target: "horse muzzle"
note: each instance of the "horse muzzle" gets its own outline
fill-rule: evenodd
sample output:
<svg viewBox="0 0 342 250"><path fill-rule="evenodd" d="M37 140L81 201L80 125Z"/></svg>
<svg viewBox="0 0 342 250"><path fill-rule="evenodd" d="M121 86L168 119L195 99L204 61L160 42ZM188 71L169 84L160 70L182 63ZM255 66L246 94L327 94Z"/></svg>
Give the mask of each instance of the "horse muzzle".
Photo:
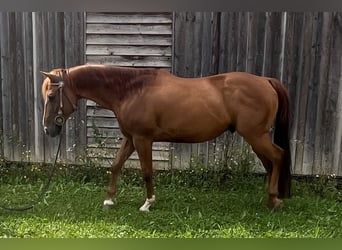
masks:
<svg viewBox="0 0 342 250"><path fill-rule="evenodd" d="M45 126L44 127L44 133L49 136L54 137L55 137L61 133L62 127L63 126L60 126L54 123L53 125L49 127Z"/></svg>

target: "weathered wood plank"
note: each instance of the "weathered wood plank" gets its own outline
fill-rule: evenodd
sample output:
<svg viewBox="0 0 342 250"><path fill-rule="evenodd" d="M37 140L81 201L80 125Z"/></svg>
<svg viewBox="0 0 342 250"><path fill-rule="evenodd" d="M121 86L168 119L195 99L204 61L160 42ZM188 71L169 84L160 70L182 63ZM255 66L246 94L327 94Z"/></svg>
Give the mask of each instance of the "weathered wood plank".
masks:
<svg viewBox="0 0 342 250"><path fill-rule="evenodd" d="M88 12L87 15L86 22L89 23L116 23L133 24L154 23L158 24L165 23L167 24L172 23L172 14L170 13L92 13Z"/></svg>
<svg viewBox="0 0 342 250"><path fill-rule="evenodd" d="M99 117L89 116L87 120L87 128L94 127L94 126L110 128L119 128L118 120L113 117L114 118Z"/></svg>
<svg viewBox="0 0 342 250"><path fill-rule="evenodd" d="M221 33L220 31L221 40L220 45L223 50L222 52L226 57L221 56L222 60L220 63L220 67L219 72L221 73L225 72L236 71L237 54L238 34L237 30L238 28L238 20L239 18L238 13L229 13L225 12L221 14Z"/></svg>
<svg viewBox="0 0 342 250"><path fill-rule="evenodd" d="M64 39L63 44L65 44L65 67L69 67L77 65L84 64L85 60L85 48L84 44L85 42L84 13L67 12L63 14L64 22ZM85 100L79 102L77 110L70 119L66 122L66 145L67 151L66 158L70 161L77 162L78 156L84 154L84 149L86 146L86 109Z"/></svg>
<svg viewBox="0 0 342 250"><path fill-rule="evenodd" d="M320 44L319 37L321 37L321 20L322 16L318 13L314 13L312 17L312 38L310 46L311 47L310 58L310 68L307 73L311 77L308 77L309 85L308 83L307 102L307 111L305 125L304 151L303 160L303 165L307 170L305 171L312 171L312 167L314 163L315 147L315 134L319 131L316 131L315 123L316 119L316 112L311 112L311 109L317 109L318 90L319 86L318 79L319 81L319 73L320 49Z"/></svg>
<svg viewBox="0 0 342 250"><path fill-rule="evenodd" d="M109 45L87 45L86 50L86 55L94 55L109 56L113 55L130 56L166 56L171 57L172 55L171 45L167 46L154 45L154 46L131 46Z"/></svg>
<svg viewBox="0 0 342 250"><path fill-rule="evenodd" d="M87 110L87 116L95 117L114 118L115 116L113 112L109 110L101 108L96 108L88 107Z"/></svg>
<svg viewBox="0 0 342 250"><path fill-rule="evenodd" d="M249 12L247 15L247 43L246 67L246 71L251 73L255 72L256 58L257 38L257 31L256 27L258 26L258 13L253 13Z"/></svg>
<svg viewBox="0 0 342 250"><path fill-rule="evenodd" d="M172 33L172 28L171 24L172 23L163 25L157 24L106 24L103 23L99 24L87 24L87 28L86 30L87 34L117 34L138 35L171 35Z"/></svg>
<svg viewBox="0 0 342 250"><path fill-rule="evenodd" d="M311 174L311 171L304 164L305 135L305 125L306 117L308 109L308 94L310 81L311 59L311 45L313 28L312 25L313 17L311 13L304 13L304 20L302 30L301 56L299 65L300 69L299 74L297 85L298 86L297 99L296 107L300 110L298 111L297 130L297 136L298 143L296 149L295 170L301 173L307 174Z"/></svg>
<svg viewBox="0 0 342 250"><path fill-rule="evenodd" d="M35 112L33 103L34 97L33 74L33 45L32 14L26 11L23 15L23 23L24 25L22 30L23 34L24 54L23 56L24 66L25 104L27 116L26 115L27 122L27 126L25 129L28 137L24 140L27 145L27 154L31 161L36 161L35 157L36 155L34 142L35 140L35 127L34 114Z"/></svg>
<svg viewBox="0 0 342 250"><path fill-rule="evenodd" d="M238 36L237 51L236 71L246 71L246 62L247 42L247 29L248 17L246 12L240 12L238 18Z"/></svg>
<svg viewBox="0 0 342 250"><path fill-rule="evenodd" d="M342 50L341 46L342 40L342 17L341 13L333 13L333 29L336 32L332 32L332 41L331 48L332 54L330 58L330 70L328 80L327 97L325 101L325 108L323 116L324 125L326 130L323 136L324 140L322 147L323 156L322 165L326 170L328 175L336 172L338 164L337 158L341 158L337 155L337 150L341 144L341 137L337 138L337 133L341 134L341 117L337 116L341 113L341 106L337 105L341 103L340 96L341 84ZM340 162L338 167L342 167L342 162ZM342 154L340 150L339 154Z"/></svg>
<svg viewBox="0 0 342 250"><path fill-rule="evenodd" d="M319 37L320 55L319 53L320 58L318 67L319 74L318 79L319 83L317 91L319 92L317 103L316 122L315 123L317 133L314 140L315 146L315 155L313 167L313 172L319 173L322 166L322 145L324 140L323 138L323 134L325 130L325 126L323 118L323 114L325 111L325 101L327 98L328 91L328 86L329 68L326 66L330 64L332 41L332 17L331 13L323 13L322 20L322 29L320 39Z"/></svg>
<svg viewBox="0 0 342 250"><path fill-rule="evenodd" d="M342 44L342 13L337 13L330 16L334 23L334 28L336 36L335 44L337 50L335 55L337 64L333 66L336 68L332 73L339 74L336 78L338 78L338 92L336 104L336 123L334 149L333 156L332 173L342 177L342 49L340 45ZM327 15L326 13L323 14Z"/></svg>
<svg viewBox="0 0 342 250"><path fill-rule="evenodd" d="M156 45L164 46L171 45L172 43L172 39L170 36L164 35L99 35L89 34L88 36L87 34L86 44L98 45L102 44L113 45Z"/></svg>
<svg viewBox="0 0 342 250"><path fill-rule="evenodd" d="M265 35L264 59L263 71L263 75L272 77L279 78L279 64L280 60L279 60L281 52L281 21L282 17L280 12L271 12L266 14Z"/></svg>
<svg viewBox="0 0 342 250"><path fill-rule="evenodd" d="M13 159L13 153L14 149L11 141L12 133L12 114L11 116L12 111L11 92L11 82L10 77L11 71L10 67L11 53L9 42L10 32L10 23L9 25L10 13L1 13L1 20L0 25L2 33L0 37L1 41L0 43L1 47L1 58L2 64L1 62L2 69L1 67L2 83L1 85L2 89L2 98L3 106L2 104L3 123L2 127L3 133L4 157L8 159Z"/></svg>
<svg viewBox="0 0 342 250"><path fill-rule="evenodd" d="M119 66L136 67L171 67L171 57L161 56L163 57L149 56L87 56L87 62L91 64L102 64Z"/></svg>
<svg viewBox="0 0 342 250"><path fill-rule="evenodd" d="M0 36L0 79L1 83L0 92L0 133L2 140L1 138L0 149L0 156L3 160L4 156L4 149L3 134L4 136L3 129L3 122L4 124L3 115L3 99L2 80L3 80L2 73L2 63L3 59L2 52L2 40ZM4 13L0 12L0 30L2 30L2 26L3 14Z"/></svg>

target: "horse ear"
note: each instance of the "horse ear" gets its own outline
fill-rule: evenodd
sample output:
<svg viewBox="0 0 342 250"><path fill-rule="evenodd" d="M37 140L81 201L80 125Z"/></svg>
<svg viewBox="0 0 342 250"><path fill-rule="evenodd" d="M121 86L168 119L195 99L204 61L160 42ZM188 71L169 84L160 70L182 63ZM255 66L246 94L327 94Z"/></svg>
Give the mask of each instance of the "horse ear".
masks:
<svg viewBox="0 0 342 250"><path fill-rule="evenodd" d="M52 74L53 73L49 73L41 71L40 71L43 75L49 78L52 83L57 83L62 80L60 76Z"/></svg>

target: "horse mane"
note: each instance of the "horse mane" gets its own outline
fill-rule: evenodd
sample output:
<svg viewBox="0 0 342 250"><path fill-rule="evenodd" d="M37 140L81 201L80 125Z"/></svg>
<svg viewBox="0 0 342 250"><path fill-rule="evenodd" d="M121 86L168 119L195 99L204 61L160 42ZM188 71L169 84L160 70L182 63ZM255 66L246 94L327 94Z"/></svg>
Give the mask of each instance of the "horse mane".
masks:
<svg viewBox="0 0 342 250"><path fill-rule="evenodd" d="M152 84L154 78L157 73L157 69L149 68L115 67L117 66L103 65L82 65L74 68L73 73L73 78L82 79L77 81L83 86L76 86L81 87L91 88L95 83L105 88L109 91L113 90L116 94L118 99L122 100L129 96L141 91L147 84Z"/></svg>

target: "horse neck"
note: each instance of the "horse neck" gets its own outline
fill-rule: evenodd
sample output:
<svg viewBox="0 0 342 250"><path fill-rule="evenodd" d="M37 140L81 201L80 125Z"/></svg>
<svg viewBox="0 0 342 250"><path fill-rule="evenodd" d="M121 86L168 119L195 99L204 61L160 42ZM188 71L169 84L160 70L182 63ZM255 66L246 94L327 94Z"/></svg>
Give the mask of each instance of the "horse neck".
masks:
<svg viewBox="0 0 342 250"><path fill-rule="evenodd" d="M128 83L132 82L141 74L145 71L140 70L119 68L120 67L102 66L95 66L86 65L72 68L70 72L77 97L91 100L103 107L115 111L120 107L120 105L128 91Z"/></svg>

